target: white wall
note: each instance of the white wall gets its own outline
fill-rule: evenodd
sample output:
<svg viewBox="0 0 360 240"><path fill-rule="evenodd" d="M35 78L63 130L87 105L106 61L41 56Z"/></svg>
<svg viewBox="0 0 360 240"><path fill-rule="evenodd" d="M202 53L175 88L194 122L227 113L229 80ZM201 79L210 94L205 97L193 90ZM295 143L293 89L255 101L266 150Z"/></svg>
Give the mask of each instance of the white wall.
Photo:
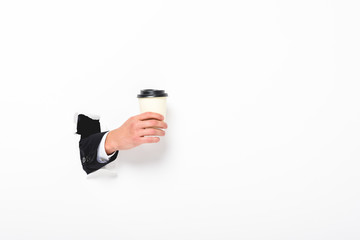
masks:
<svg viewBox="0 0 360 240"><path fill-rule="evenodd" d="M0 239L173 239L360 239L360 182L359 169L360 121L359 68L360 64L359 5L356 1L76 1L1 1L0 6L0 98L1 104ZM133 150L120 152L117 160L104 169L87 177L81 168L78 145L79 135L74 135L75 125L72 119L76 111L100 114L104 130L116 128L131 116L138 114L137 92L145 88L158 88L167 90L169 111L167 136L157 145L145 145Z"/></svg>

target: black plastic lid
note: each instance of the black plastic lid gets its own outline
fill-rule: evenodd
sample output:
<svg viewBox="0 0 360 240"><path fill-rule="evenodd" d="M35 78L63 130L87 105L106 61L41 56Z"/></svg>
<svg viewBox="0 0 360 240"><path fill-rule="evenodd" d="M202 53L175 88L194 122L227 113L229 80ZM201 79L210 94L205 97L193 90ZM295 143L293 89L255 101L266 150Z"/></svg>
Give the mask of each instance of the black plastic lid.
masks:
<svg viewBox="0 0 360 240"><path fill-rule="evenodd" d="M139 98L154 97L166 97L169 95L163 90L149 89L145 89L140 91L142 92L136 96Z"/></svg>

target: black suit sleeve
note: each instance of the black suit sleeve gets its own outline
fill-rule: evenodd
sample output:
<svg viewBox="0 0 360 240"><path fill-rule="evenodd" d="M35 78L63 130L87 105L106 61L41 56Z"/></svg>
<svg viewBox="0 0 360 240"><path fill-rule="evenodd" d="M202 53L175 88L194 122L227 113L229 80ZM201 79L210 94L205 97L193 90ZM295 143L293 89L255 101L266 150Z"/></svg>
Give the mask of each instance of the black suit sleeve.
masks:
<svg viewBox="0 0 360 240"><path fill-rule="evenodd" d="M91 173L97 170L116 159L118 152L118 151L111 157L110 158L108 162L104 163L99 163L97 160L97 150L102 138L106 132L98 132L100 133L95 133L85 138L82 138L79 143L80 153L80 155L82 166L84 170L87 174Z"/></svg>
<svg viewBox="0 0 360 240"><path fill-rule="evenodd" d="M108 162L104 163L99 163L97 160L97 153L98 147L103 137L106 132L100 132L100 125L99 120L95 120L88 117L82 114L81 113L78 117L77 129L77 133L81 135L81 138L79 142L80 156L81 161L84 171L88 174L93 172L99 169L109 163L115 160L118 154L118 150L112 157L111 156Z"/></svg>

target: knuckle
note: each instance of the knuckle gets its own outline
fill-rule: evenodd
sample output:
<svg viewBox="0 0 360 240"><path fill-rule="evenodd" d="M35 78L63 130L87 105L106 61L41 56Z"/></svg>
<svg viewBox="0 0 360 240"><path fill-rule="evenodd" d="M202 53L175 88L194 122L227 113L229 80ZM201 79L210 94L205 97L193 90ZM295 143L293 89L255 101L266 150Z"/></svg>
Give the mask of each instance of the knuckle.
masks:
<svg viewBox="0 0 360 240"><path fill-rule="evenodd" d="M134 135L135 136L131 136L133 137L131 138L133 142L137 143L139 140L139 138L138 137Z"/></svg>
<svg viewBox="0 0 360 240"><path fill-rule="evenodd" d="M133 131L133 135L134 137L138 137L140 134L140 133L139 129L134 129Z"/></svg>
<svg viewBox="0 0 360 240"><path fill-rule="evenodd" d="M133 127L137 129L140 128L140 122L139 121L136 121L133 123Z"/></svg>
<svg viewBox="0 0 360 240"><path fill-rule="evenodd" d="M129 123L129 126L133 128L135 125L136 121L131 120Z"/></svg>
<svg viewBox="0 0 360 240"><path fill-rule="evenodd" d="M129 130L133 133L135 133L136 129L137 131L136 124L134 123L132 123Z"/></svg>

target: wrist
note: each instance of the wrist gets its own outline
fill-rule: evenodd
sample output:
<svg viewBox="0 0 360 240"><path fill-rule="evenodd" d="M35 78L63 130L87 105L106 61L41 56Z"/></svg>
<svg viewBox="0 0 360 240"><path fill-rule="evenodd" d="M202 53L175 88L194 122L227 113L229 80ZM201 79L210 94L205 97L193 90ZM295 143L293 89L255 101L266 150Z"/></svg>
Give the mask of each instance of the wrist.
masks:
<svg viewBox="0 0 360 240"><path fill-rule="evenodd" d="M113 138L113 132L111 131L110 130L106 137L105 142L105 151L107 155L111 155L112 154L116 151L117 151L116 143Z"/></svg>

